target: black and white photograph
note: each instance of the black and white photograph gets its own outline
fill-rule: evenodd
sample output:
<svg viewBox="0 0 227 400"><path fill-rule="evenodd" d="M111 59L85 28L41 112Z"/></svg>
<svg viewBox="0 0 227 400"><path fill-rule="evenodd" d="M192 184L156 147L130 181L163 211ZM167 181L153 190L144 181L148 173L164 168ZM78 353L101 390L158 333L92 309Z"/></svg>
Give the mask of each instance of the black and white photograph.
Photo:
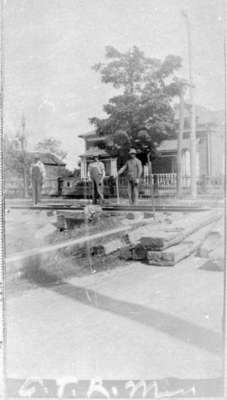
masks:
<svg viewBox="0 0 227 400"><path fill-rule="evenodd" d="M1 345L2 387L4 398L142 399L190 398L213 399L227 397L227 376L226 237L226 76L225 0L1 0L1 172L0 183L2 194L0 205L1 221Z"/></svg>

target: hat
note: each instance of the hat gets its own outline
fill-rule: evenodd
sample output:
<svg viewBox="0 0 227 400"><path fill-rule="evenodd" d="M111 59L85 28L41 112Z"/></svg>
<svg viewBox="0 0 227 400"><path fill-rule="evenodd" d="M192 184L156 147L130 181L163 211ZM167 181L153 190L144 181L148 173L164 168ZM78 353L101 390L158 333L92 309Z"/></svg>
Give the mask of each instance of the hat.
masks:
<svg viewBox="0 0 227 400"><path fill-rule="evenodd" d="M133 148L131 148L129 152L129 154L136 154L136 150Z"/></svg>

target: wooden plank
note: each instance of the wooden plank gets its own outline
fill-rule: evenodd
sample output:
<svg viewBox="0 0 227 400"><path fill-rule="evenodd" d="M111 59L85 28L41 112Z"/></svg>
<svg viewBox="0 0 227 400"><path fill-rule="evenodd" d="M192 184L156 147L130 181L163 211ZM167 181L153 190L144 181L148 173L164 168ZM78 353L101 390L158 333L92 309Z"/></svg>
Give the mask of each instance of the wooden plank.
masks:
<svg viewBox="0 0 227 400"><path fill-rule="evenodd" d="M201 216L197 214L193 215L191 214L186 217L184 215L179 218L179 217L175 215L172 224L167 226L167 225L164 219L163 222L159 223L152 219L149 225L143 226L133 230L127 234L128 238L128 242L135 245L140 242L151 250L162 249L164 241L168 241L173 239L184 230L186 225L189 226L196 223ZM151 242L151 248L148 247ZM141 238L143 238L143 242L142 243ZM205 219L208 214L206 213Z"/></svg>
<svg viewBox="0 0 227 400"><path fill-rule="evenodd" d="M27 205L9 205L9 208L14 209L20 209L41 210L68 210L66 209L75 210L79 210L83 209L84 205L57 204L47 204L43 203L43 204L39 206ZM170 205L164 206L158 205L154 207L156 211L161 211L166 212L164 211L175 212L187 212L185 213L204 212L209 211L209 207L188 206L184 206L180 205L178 206ZM138 211L145 212L143 211L153 212L153 205L145 205L141 204L136 206L119 206L115 205L111 206L107 206L101 207L105 211Z"/></svg>
<svg viewBox="0 0 227 400"><path fill-rule="evenodd" d="M149 224L150 225L140 227L137 229L132 230L134 231L129 231L127 234L127 238L128 242L135 245L136 244L140 242L142 237L156 238L154 239L160 238L160 240L164 240L162 239L168 237L172 238L175 237L177 233L181 232L184 229L176 226L174 226L170 229L171 228L167 228L165 224L158 224L153 221ZM179 220L178 225L181 224ZM165 230L164 228L165 225Z"/></svg>
<svg viewBox="0 0 227 400"><path fill-rule="evenodd" d="M147 251L147 260L149 264L160 266L173 266L180 261L195 252L201 245L201 244L206 238L209 234L214 224L209 224L190 236L184 241L180 244L173 246L166 250L162 251Z"/></svg>
<svg viewBox="0 0 227 400"><path fill-rule="evenodd" d="M179 245L178 245L171 248L165 251L147 251L147 258L148 264L150 264L160 266L173 266L182 259L186 257L190 254L190 251L191 243L184 243Z"/></svg>
<svg viewBox="0 0 227 400"><path fill-rule="evenodd" d="M203 214L199 219L199 216L193 220L192 219L189 227L187 222L187 228L180 232L176 233L172 233L163 231L158 236L150 235L145 235L140 238L140 243L149 250L158 250L160 251L177 244L181 242L185 239L190 235L202 228L216 221L221 218L221 214L217 212L212 212L208 214ZM186 223L185 220L184 227Z"/></svg>
<svg viewBox="0 0 227 400"><path fill-rule="evenodd" d="M112 240L107 243L103 245L104 253L106 255L108 255L118 251L124 246L123 241L120 239L114 239L116 240Z"/></svg>

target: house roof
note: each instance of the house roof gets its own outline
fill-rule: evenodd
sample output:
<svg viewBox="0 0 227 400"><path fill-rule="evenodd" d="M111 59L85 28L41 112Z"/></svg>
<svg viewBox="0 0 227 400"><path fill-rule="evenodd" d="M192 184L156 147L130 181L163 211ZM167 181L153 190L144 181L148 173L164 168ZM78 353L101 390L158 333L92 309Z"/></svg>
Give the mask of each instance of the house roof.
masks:
<svg viewBox="0 0 227 400"><path fill-rule="evenodd" d="M99 142L105 140L107 136L101 136L97 135L96 131L89 131L89 132L82 134L78 135L79 137L84 139L87 142Z"/></svg>
<svg viewBox="0 0 227 400"><path fill-rule="evenodd" d="M110 155L103 149L101 149L97 147L92 147L90 148L84 153L79 157L92 157L97 156L106 157L110 157Z"/></svg>
<svg viewBox="0 0 227 400"><path fill-rule="evenodd" d="M85 133L78 135L78 137L83 138L87 138L85 139L90 138L97 137L97 134L95 130L91 131L89 131Z"/></svg>
<svg viewBox="0 0 227 400"><path fill-rule="evenodd" d="M218 125L222 125L224 121L225 114L224 110L215 110L209 109L205 107L197 105L195 105L195 109L196 115L198 119L198 123L201 125L205 125L213 122L217 124ZM184 114L185 112L185 117L189 117L190 115L190 106L185 101L185 107ZM179 119L179 105L178 103L175 107L176 118ZM189 107L186 106L188 105Z"/></svg>
<svg viewBox="0 0 227 400"><path fill-rule="evenodd" d="M29 152L31 159L34 159L36 155L37 156L38 156L43 163L43 164L50 165L60 166L64 166L67 164L61 160L55 155L51 153L47 152Z"/></svg>
<svg viewBox="0 0 227 400"><path fill-rule="evenodd" d="M160 145L158 146L157 150L162 153L176 152L177 150L177 140L173 139L169 140L166 140L162 141ZM110 154L103 149L93 146L95 147L91 147L83 153L80 157L92 157L97 156L106 157L110 157ZM183 149L190 149L190 140L188 139L183 139L182 146Z"/></svg>

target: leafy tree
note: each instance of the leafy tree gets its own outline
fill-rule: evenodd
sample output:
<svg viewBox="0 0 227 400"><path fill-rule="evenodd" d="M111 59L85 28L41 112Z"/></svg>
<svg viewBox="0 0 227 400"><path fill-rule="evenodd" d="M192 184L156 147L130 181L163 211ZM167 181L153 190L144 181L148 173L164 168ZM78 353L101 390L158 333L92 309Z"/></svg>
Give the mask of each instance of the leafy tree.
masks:
<svg viewBox="0 0 227 400"><path fill-rule="evenodd" d="M112 138L112 151L120 156L120 149L123 148L124 156L130 146L136 147L142 158L144 154L150 153L152 158L156 157L156 147L162 140L171 137L174 133L175 129L173 100L175 96L179 95L182 82L174 75L177 69L181 68L181 58L173 55L169 55L162 61L158 59L146 57L142 51L135 47L123 54L112 46L106 47L106 55L107 61L105 64L99 63L92 68L100 73L102 82L108 84L112 84L114 88L121 90L121 93L110 99L108 103L104 107L107 117L102 119L94 117L90 118L90 122L95 126L96 130L99 135L106 135ZM129 138L117 149L119 137L122 139L122 131ZM111 141L107 141L107 147L109 150Z"/></svg>
<svg viewBox="0 0 227 400"><path fill-rule="evenodd" d="M16 181L16 187L20 196L26 196L28 188L29 176L30 161L26 152L21 151L21 144L17 137L10 139L5 135L4 138L4 167L5 183L5 187L6 193L11 184Z"/></svg>
<svg viewBox="0 0 227 400"><path fill-rule="evenodd" d="M41 141L35 146L35 150L39 152L49 152L53 154L54 154L62 159L63 159L66 157L67 153L62 150L62 145L61 141L57 140L54 138L48 138Z"/></svg>
<svg viewBox="0 0 227 400"><path fill-rule="evenodd" d="M4 141L4 170L6 178L8 178L8 176L21 177L23 176L24 166L24 162L28 159L24 160L24 156L21 151L20 144L17 138L9 139L5 134Z"/></svg>

